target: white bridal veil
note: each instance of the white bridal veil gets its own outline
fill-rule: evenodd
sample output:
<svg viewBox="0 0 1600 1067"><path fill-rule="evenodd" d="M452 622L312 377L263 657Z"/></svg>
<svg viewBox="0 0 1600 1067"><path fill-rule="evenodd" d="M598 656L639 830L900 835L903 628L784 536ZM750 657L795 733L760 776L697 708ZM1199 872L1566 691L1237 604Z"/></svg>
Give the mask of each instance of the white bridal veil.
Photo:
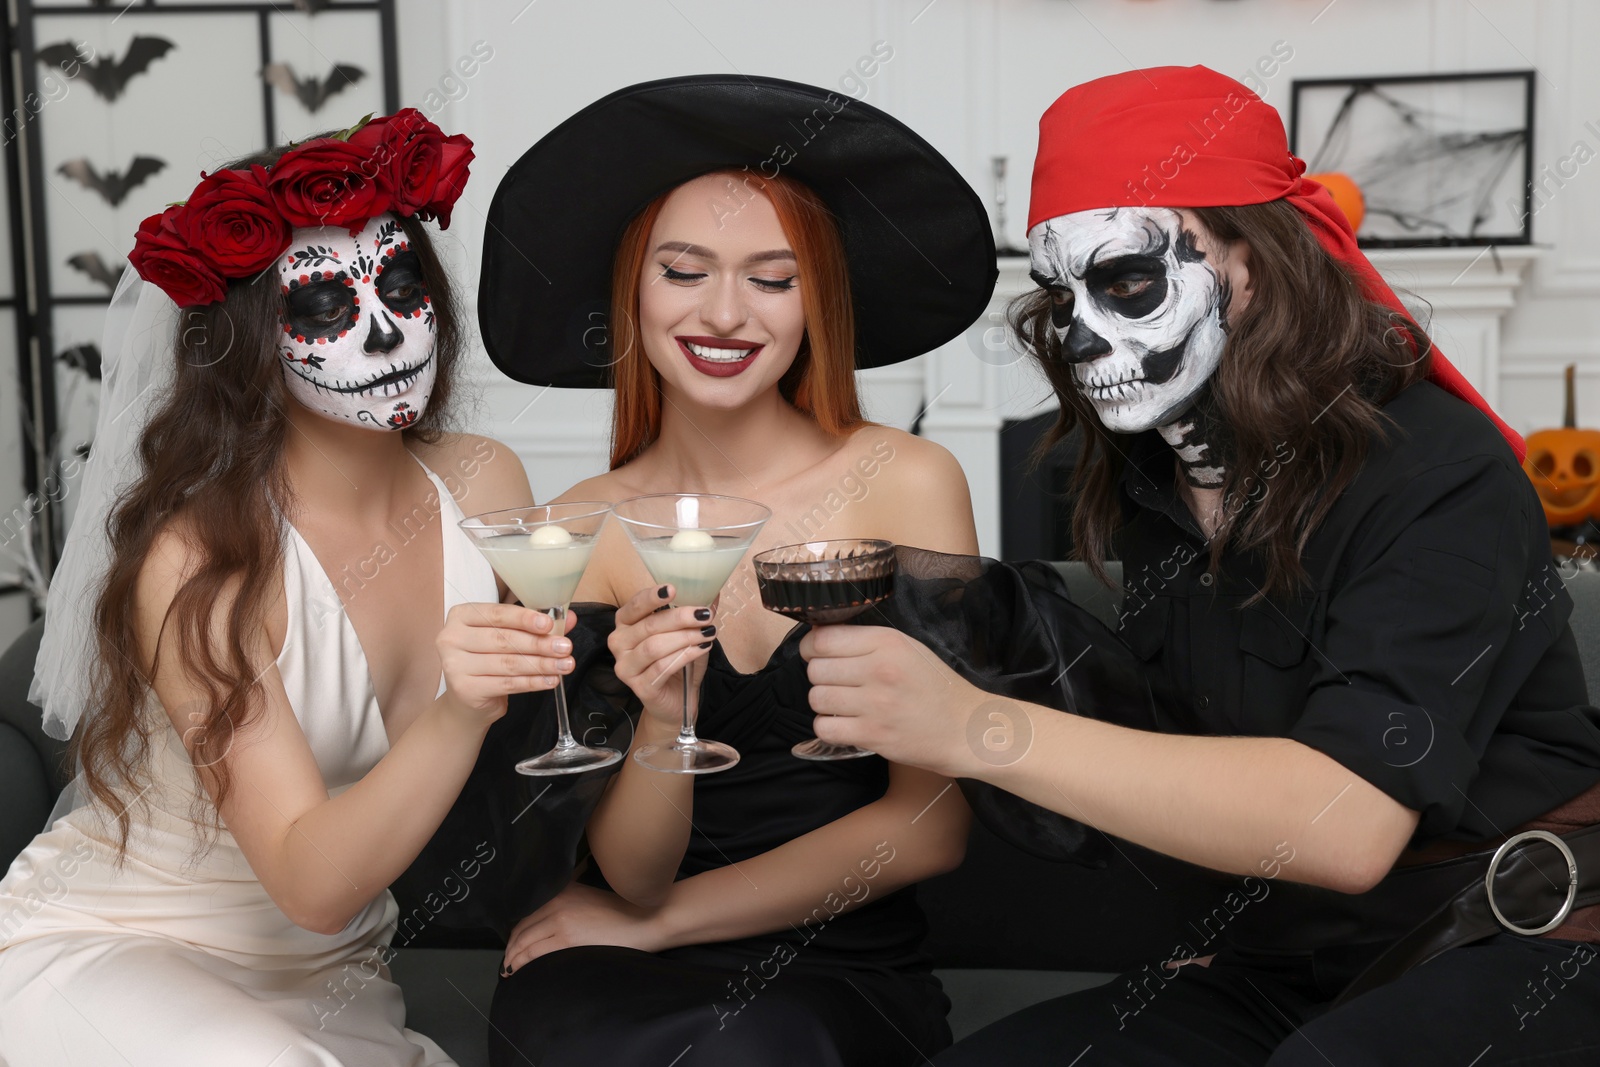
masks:
<svg viewBox="0 0 1600 1067"><path fill-rule="evenodd" d="M61 558L51 580L45 607L45 627L28 699L43 709L43 728L49 736L63 740L70 737L90 699L95 651L94 607L111 558L106 521L121 492L141 474L137 446L151 411L170 387L174 376L174 346L179 314L177 306L158 287L144 282L131 267L124 272L107 311L102 346L102 390L91 451L82 477L76 509Z"/></svg>

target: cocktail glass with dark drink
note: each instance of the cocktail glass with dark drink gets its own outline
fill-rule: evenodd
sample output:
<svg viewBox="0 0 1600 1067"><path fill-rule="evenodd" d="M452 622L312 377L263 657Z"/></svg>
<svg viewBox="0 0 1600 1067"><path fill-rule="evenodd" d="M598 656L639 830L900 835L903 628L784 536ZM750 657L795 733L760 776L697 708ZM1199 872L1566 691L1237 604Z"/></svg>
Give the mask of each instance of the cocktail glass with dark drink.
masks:
<svg viewBox="0 0 1600 1067"><path fill-rule="evenodd" d="M771 611L814 626L836 624L850 620L892 596L896 569L895 545L885 540L850 539L813 542L785 546L759 553L753 561L763 606ZM830 744L814 737L795 745L791 751L798 757L811 760L840 760L872 755L870 751L853 746Z"/></svg>

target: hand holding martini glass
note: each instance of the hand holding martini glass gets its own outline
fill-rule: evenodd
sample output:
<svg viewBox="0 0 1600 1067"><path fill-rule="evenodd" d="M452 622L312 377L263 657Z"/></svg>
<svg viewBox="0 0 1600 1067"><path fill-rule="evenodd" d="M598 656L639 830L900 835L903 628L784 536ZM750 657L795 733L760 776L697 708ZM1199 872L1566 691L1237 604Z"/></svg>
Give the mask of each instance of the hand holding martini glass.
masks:
<svg viewBox="0 0 1600 1067"><path fill-rule="evenodd" d="M615 504L612 509L655 581L674 587L674 606L710 606L772 512L762 504L734 497L703 494L662 494L634 497ZM700 774L725 770L737 764L740 754L729 745L697 738L690 696L691 670L687 664L682 670L683 718L679 736L668 746L646 745L636 750L634 758L649 768L667 773Z"/></svg>
<svg viewBox="0 0 1600 1067"><path fill-rule="evenodd" d="M526 607L546 612L554 622L553 634L563 634L567 609L580 581L610 508L607 503L590 501L533 506L486 513L464 519L460 523L499 576ZM573 737L563 683L559 679L553 691L557 709L558 737L555 747L543 754L516 764L518 773L535 776L575 773L607 766L623 758L618 750L583 745Z"/></svg>

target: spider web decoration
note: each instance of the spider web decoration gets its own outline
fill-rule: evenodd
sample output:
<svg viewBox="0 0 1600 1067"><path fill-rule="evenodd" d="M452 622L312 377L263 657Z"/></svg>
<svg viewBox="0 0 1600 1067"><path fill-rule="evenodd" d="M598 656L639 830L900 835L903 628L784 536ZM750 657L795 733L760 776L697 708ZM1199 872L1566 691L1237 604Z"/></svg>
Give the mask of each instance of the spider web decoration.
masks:
<svg viewBox="0 0 1600 1067"><path fill-rule="evenodd" d="M1296 126L1304 129L1308 173L1343 172L1357 184L1365 200L1365 218L1357 237L1366 245L1411 245L1524 243L1528 240L1527 173L1531 127L1525 116L1531 109L1531 81L1503 77L1495 78L1396 79L1296 86Z"/></svg>

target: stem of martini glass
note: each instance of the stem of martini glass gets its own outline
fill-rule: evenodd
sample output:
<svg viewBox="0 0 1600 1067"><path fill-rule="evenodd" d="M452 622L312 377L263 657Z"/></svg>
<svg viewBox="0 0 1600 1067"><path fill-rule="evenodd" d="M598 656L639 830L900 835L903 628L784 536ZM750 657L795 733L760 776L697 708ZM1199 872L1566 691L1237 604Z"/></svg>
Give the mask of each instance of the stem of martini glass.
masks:
<svg viewBox="0 0 1600 1067"><path fill-rule="evenodd" d="M558 721L558 734L557 749L565 749L577 747L577 743L572 733L567 702L564 691L564 680L559 677L553 691ZM558 635L564 633L565 607L555 607L548 610L548 614L555 624L551 633Z"/></svg>
<svg viewBox="0 0 1600 1067"><path fill-rule="evenodd" d="M689 746L695 745L698 741L695 730L695 723L690 711L691 666L686 665L682 668L681 675L683 702L683 718L682 727L677 739L678 745Z"/></svg>

